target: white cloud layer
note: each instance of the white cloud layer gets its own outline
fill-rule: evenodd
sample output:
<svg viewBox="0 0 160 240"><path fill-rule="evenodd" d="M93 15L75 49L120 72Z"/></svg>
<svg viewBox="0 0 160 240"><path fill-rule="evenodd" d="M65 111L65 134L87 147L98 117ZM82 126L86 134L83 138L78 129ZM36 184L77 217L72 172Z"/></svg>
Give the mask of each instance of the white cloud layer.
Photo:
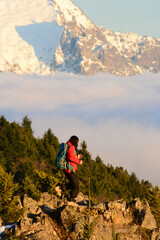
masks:
<svg viewBox="0 0 160 240"><path fill-rule="evenodd" d="M94 158L96 155L100 155L103 161L107 164L112 164L115 166L122 166L130 172L135 172L139 179L149 180L154 184L160 184L159 170L160 168L160 152L159 148L160 136L160 115L159 111L160 101L160 74L145 74L140 76L128 77L120 77L102 74L90 77L75 76L68 74L57 73L53 76L21 75L17 75L10 73L0 73L0 115L4 115L9 121L17 121L21 122L23 117L27 114L31 118L33 128L36 136L41 136L49 128L51 128L60 141L67 141L71 134L75 134L79 136L81 141L84 140L88 143L88 149Z"/></svg>

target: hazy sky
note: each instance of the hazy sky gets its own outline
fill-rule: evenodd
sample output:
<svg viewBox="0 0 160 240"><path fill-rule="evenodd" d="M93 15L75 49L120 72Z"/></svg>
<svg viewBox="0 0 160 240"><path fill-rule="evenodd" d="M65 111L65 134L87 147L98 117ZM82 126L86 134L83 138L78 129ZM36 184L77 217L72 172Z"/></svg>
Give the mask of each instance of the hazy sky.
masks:
<svg viewBox="0 0 160 240"><path fill-rule="evenodd" d="M140 180L144 179L150 181L155 185L160 183L160 177L159 173L160 165L160 152L159 148L160 138L160 74L147 74L129 77L120 77L104 74L100 74L90 77L78 76L62 73L57 73L53 76L19 75L11 73L0 73L0 115L4 115L9 121L15 121L22 122L22 118L27 114L32 121L33 130L36 136L42 136L50 127L54 134L58 137L60 142L67 141L70 136L74 134L79 136L81 142L85 140L88 146L88 151L92 154L93 160L98 154L106 164L111 164L114 166L121 166L130 173L134 171Z"/></svg>
<svg viewBox="0 0 160 240"><path fill-rule="evenodd" d="M160 38L160 0L103 0L72 0L77 6L81 8L86 15L97 25L103 26L114 31L121 31L122 33L131 32L140 34L142 36L148 35L153 37Z"/></svg>

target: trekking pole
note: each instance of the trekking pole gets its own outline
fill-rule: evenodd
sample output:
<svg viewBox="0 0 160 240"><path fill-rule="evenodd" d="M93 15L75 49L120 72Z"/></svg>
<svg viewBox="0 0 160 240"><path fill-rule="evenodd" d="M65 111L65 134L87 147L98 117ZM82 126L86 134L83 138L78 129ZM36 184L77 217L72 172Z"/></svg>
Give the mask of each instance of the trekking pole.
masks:
<svg viewBox="0 0 160 240"><path fill-rule="evenodd" d="M91 206L90 199L90 176L88 180L89 182L88 181L89 185L89 214L90 212L90 204Z"/></svg>
<svg viewBox="0 0 160 240"><path fill-rule="evenodd" d="M89 183L89 237L90 235L90 230L91 232L90 225L90 209L91 205L90 194L90 176L88 180L89 181L88 185Z"/></svg>

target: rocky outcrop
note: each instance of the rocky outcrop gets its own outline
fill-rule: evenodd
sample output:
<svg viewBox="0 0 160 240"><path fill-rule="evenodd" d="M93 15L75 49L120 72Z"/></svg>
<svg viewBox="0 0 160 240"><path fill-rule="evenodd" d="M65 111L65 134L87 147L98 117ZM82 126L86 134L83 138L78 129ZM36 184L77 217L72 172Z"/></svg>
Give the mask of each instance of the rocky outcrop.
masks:
<svg viewBox="0 0 160 240"><path fill-rule="evenodd" d="M160 67L159 63L160 59L160 40L150 37L142 37L137 34L129 33L123 34L120 32L114 32L103 27L96 26L75 6L68 5L71 7L65 8L61 5L61 1L55 0L53 3L54 9L58 10L58 23L65 28L62 36L60 45L57 47L52 64L52 69L55 71L64 71L88 75L92 75L101 72L123 76L139 74L145 72L160 72ZM68 4L69 0L67 0ZM81 15L81 22L80 20Z"/></svg>
<svg viewBox="0 0 160 240"><path fill-rule="evenodd" d="M1 235L2 239L8 239L10 235L14 235L19 236L19 239L50 240L58 240L69 239L73 240L84 239L83 235L84 233L84 228L87 228L89 220L90 226L93 222L93 233L91 239L94 240L111 240L115 239L124 240L135 240L142 239L146 240L148 239L155 240L160 239L160 229L158 229L153 215L152 214L148 202L142 202L138 199L135 199L128 205L123 199L111 202L107 202L95 204L91 201L89 205L89 199L80 192L75 203L61 200L59 197L46 193L42 193L40 201L36 201L24 195L20 202L19 207L24 207L25 211L23 218L10 229L7 230Z"/></svg>
<svg viewBox="0 0 160 240"><path fill-rule="evenodd" d="M160 229L155 229L152 234L151 239L152 240L160 240Z"/></svg>
<svg viewBox="0 0 160 240"><path fill-rule="evenodd" d="M144 228L152 230L156 228L157 227L155 219L151 212L148 202L146 202L142 203L139 199L135 199L135 200L131 202L131 209L133 209L133 213L135 218L138 222L139 225Z"/></svg>

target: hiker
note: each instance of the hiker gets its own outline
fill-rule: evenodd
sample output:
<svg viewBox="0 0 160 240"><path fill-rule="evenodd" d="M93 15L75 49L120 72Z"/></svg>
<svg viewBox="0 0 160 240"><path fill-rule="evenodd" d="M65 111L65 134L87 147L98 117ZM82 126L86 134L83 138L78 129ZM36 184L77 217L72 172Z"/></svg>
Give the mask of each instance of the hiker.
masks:
<svg viewBox="0 0 160 240"><path fill-rule="evenodd" d="M70 198L67 200L75 202L75 197L76 199L78 192L79 194L79 181L77 173L76 174L77 168L77 164L83 164L83 161L81 160L82 156L81 154L78 154L77 150L79 139L77 136L72 136L67 143L67 145L69 145L66 155L66 159L70 164L73 168L73 170L64 170L64 172L66 176L69 181L69 187L71 190Z"/></svg>

